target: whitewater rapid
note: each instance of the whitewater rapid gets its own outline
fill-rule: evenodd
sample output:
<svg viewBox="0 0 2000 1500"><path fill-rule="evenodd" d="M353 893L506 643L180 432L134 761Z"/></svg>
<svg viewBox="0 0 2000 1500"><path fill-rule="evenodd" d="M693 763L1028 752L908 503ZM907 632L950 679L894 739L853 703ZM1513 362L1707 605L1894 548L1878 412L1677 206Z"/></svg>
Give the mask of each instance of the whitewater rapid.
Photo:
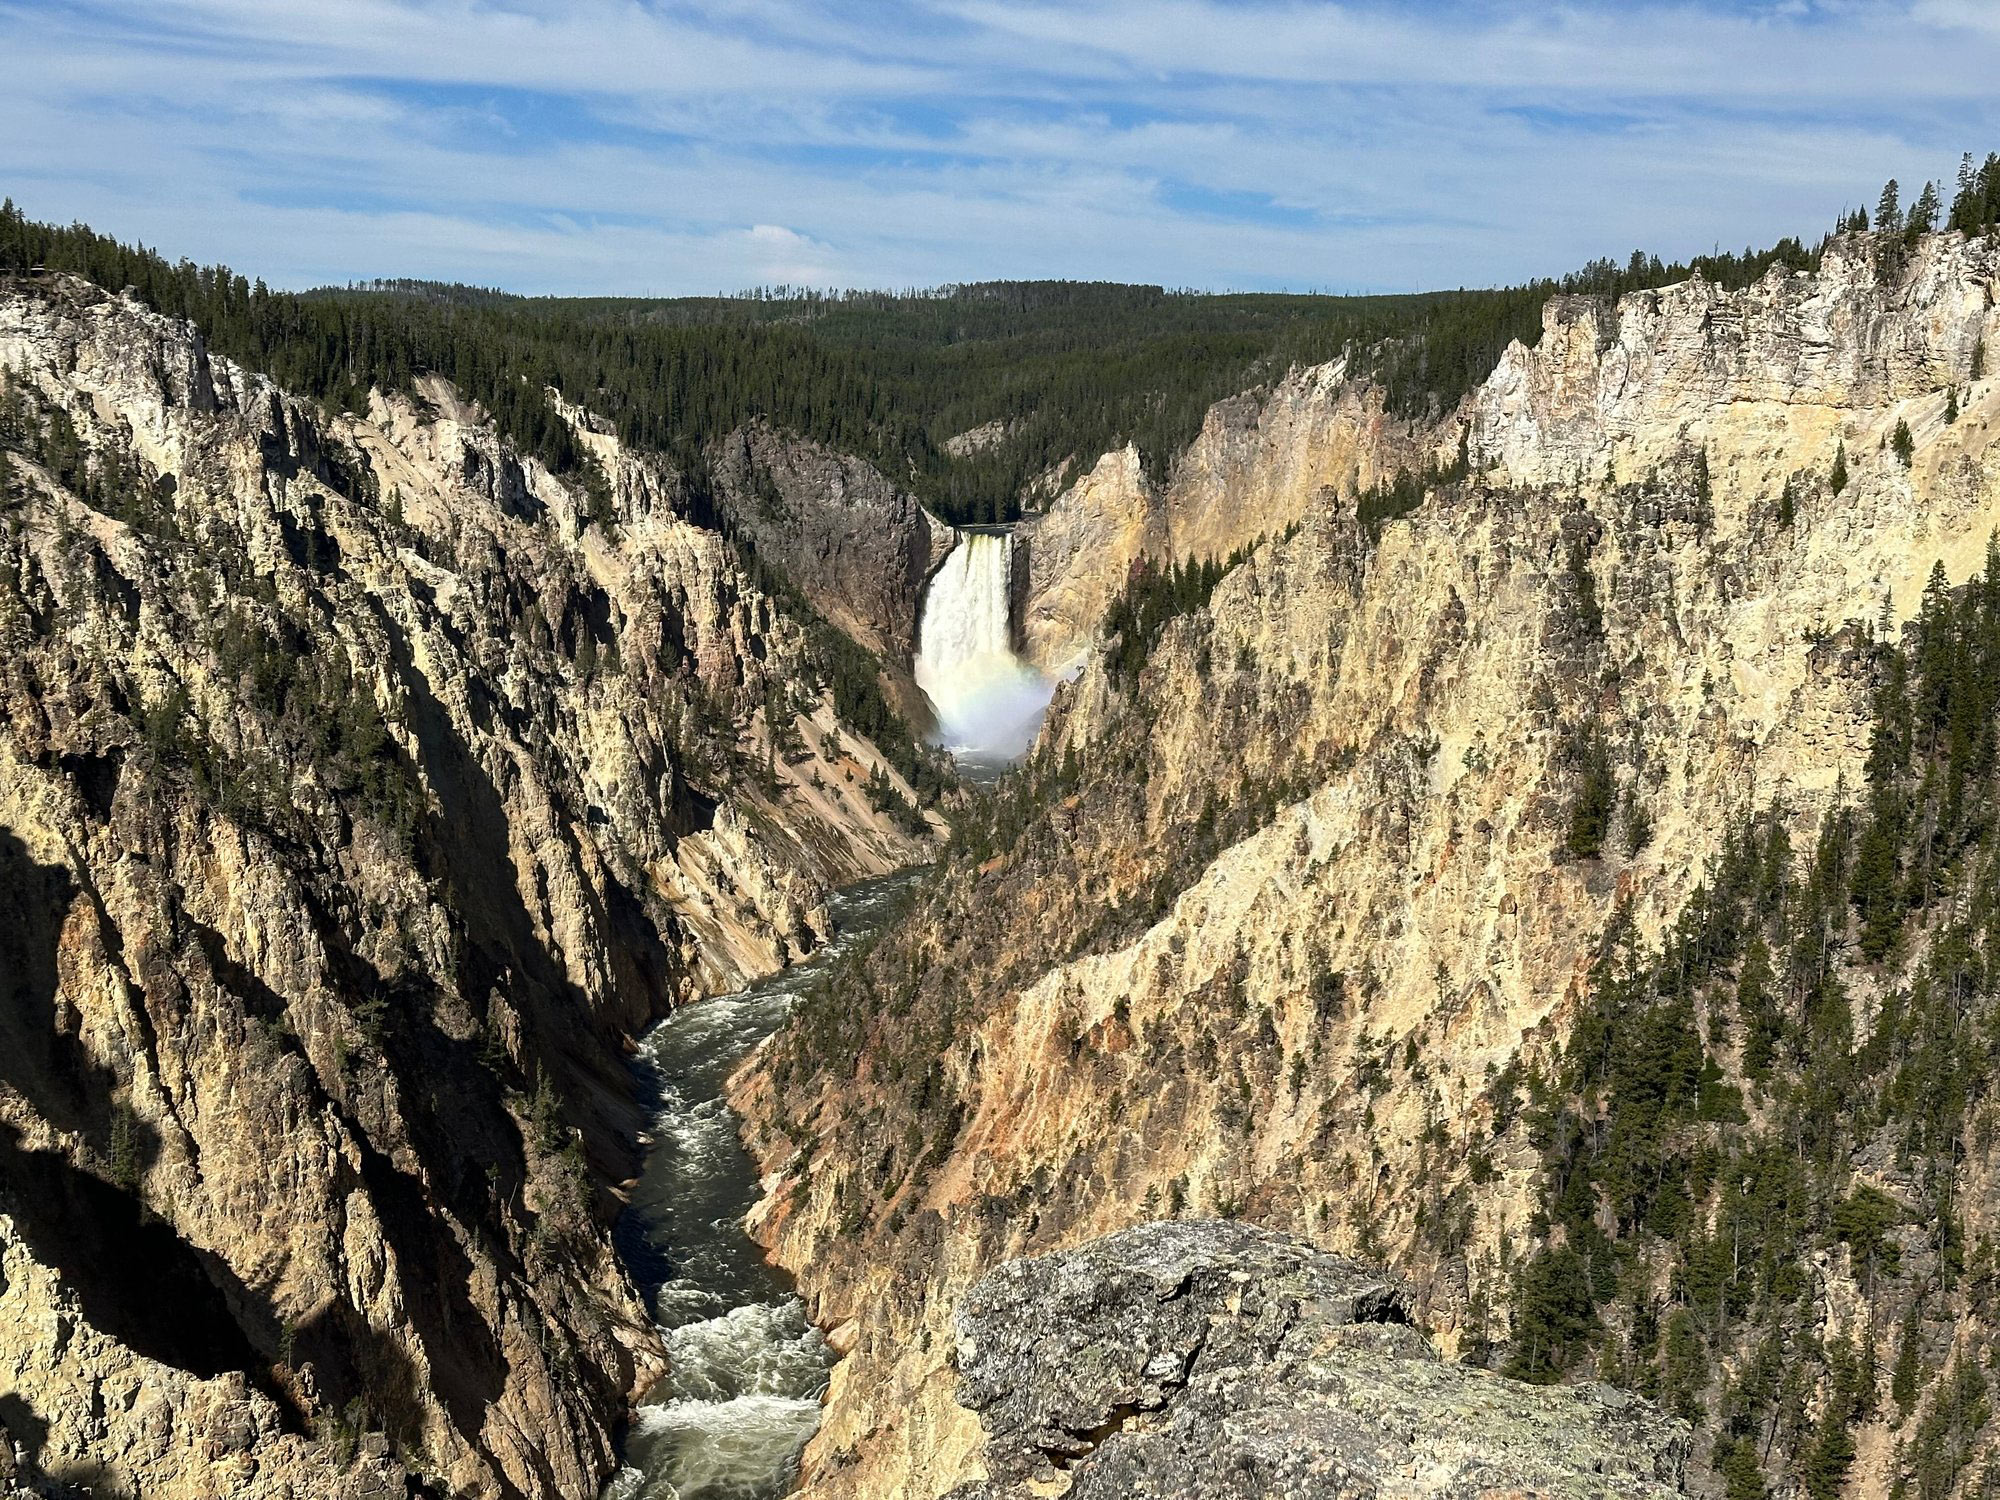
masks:
<svg viewBox="0 0 2000 1500"><path fill-rule="evenodd" d="M813 959L738 993L686 1005L655 1027L642 1043L639 1068L655 1114L655 1142L618 1231L618 1249L648 1298L669 1354L670 1368L640 1405L627 1438L625 1465L607 1488L603 1500L775 1500L793 1487L799 1453L816 1428L832 1357L786 1278L769 1266L743 1227L760 1189L722 1090L728 1076L747 1053L782 1022L792 1005L834 959L879 928L920 872L907 872L839 893L833 901L834 937Z"/></svg>
<svg viewBox="0 0 2000 1500"><path fill-rule="evenodd" d="M958 758L1015 760L1031 746L1053 692L1053 682L1018 658L1012 648L1011 613L1012 538L1004 533L966 531L931 581L921 610L915 677L937 711L937 741Z"/></svg>

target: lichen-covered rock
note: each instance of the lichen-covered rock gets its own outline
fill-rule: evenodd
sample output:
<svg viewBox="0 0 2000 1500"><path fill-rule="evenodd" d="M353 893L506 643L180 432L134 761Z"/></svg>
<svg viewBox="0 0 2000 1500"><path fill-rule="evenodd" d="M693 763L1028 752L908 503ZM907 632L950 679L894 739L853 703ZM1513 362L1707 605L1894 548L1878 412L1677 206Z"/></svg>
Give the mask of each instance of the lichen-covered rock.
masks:
<svg viewBox="0 0 2000 1500"><path fill-rule="evenodd" d="M955 1500L1003 1500L1065 1493L1077 1500L1462 1500L1516 1494L1551 1500L1654 1500L1681 1492L1690 1431L1642 1400L1601 1385L1538 1388L1441 1361L1411 1320L1403 1289L1376 1273L1292 1237L1233 1222L1149 1223L1052 1256L1003 1264L963 1296L955 1318L958 1400L980 1415L984 1477L951 1491Z"/></svg>

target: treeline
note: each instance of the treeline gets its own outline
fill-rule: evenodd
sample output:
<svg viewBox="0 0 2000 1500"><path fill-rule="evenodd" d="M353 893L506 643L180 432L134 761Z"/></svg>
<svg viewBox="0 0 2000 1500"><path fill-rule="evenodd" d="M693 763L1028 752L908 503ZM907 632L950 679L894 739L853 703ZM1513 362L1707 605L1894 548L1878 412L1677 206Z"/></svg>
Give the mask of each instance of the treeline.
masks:
<svg viewBox="0 0 2000 1500"><path fill-rule="evenodd" d="M1545 300L1562 292L1608 297L1700 276L1730 289L1747 285L1774 267L1811 268L1822 250L1788 238L1773 246L1670 262L1636 251L1626 262L1595 261L1573 274L1505 288L1387 296L1217 295L1100 282L993 282L900 293L768 289L728 298L527 298L454 284L389 279L303 293L275 292L224 267L197 267L77 226L31 222L11 201L0 207L0 269L73 271L114 292L128 286L158 311L195 322L215 350L329 405L359 410L370 388L405 389L419 373L441 374L486 408L514 443L566 474L579 471L583 455L542 394L549 385L611 420L625 441L669 454L700 486L709 445L755 417L868 459L954 522L1009 520L1048 479L1131 441L1157 483L1192 441L1214 402L1280 379L1289 369L1345 356L1384 385L1391 410L1412 417L1447 408L1485 378L1511 340L1537 341ZM1976 170L1967 156L1950 226L1980 233L2000 216L2000 158ZM953 438L984 429L989 441L954 444ZM1921 204L1896 227L1926 220Z"/></svg>
<svg viewBox="0 0 2000 1500"><path fill-rule="evenodd" d="M1552 1072L1507 1071L1493 1085L1497 1132L1522 1116L1541 1157L1541 1200L1517 1274L1507 1370L1543 1382L1583 1369L1641 1390L1717 1434L1712 1459L1731 1500L1753 1500L1790 1482L1815 1500L1835 1500L1849 1478L1861 1425L1883 1417L1896 1429L1896 1493L1944 1498L1963 1477L1989 1413L1986 1344L2000 1315L2000 1250L1959 1195L1985 1139L1977 1126L2000 1064L2000 548L1989 549L1986 573L1954 596L1938 569L1902 642L1871 640L1875 680L1872 744L1859 804L1829 811L1801 859L1776 808L1739 827L1657 951L1641 950L1628 920L1615 921L1572 1035ZM1827 1258L1844 1256L1863 1294L1858 1319L1823 1327L1818 1305ZM1926 1337L1936 1323L1977 1329L1979 1340Z"/></svg>
<svg viewBox="0 0 2000 1500"><path fill-rule="evenodd" d="M1928 180L1906 210L1902 205L1900 182L1889 178L1880 193L1872 220L1866 208L1858 208L1840 220L1838 227L1842 232L1875 229L1886 234L1901 234L1908 244L1940 227L1939 220L1944 211L1937 183ZM1982 164L1975 166L1971 152L1963 154L1957 176L1956 191L1942 227L1969 235L1979 235L2000 222L2000 154L1989 153Z"/></svg>
<svg viewBox="0 0 2000 1500"><path fill-rule="evenodd" d="M850 356L789 327L769 326L632 328L580 318L562 304L493 295L418 295L408 292L277 293L224 268L169 262L152 250L124 245L81 225L59 227L31 222L9 201L0 207L0 269L70 271L113 291L129 287L157 311L194 322L215 351L268 375L287 389L342 409L361 410L370 388L408 389L417 374L441 374L486 408L515 445L568 475L582 472L584 454L543 393L551 386L612 420L625 441L667 453L699 479L705 443L755 416L899 469L895 457L918 441L880 381Z"/></svg>

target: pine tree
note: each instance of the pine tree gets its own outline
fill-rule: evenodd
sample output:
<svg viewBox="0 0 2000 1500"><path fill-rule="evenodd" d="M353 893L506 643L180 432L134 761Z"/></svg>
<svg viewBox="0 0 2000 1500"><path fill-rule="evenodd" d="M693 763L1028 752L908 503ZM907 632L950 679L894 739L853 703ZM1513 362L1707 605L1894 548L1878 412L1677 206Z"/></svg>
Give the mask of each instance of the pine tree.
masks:
<svg viewBox="0 0 2000 1500"><path fill-rule="evenodd" d="M1650 812L1629 787L1622 801L1623 840L1627 855L1635 857L1651 842L1654 830Z"/></svg>
<svg viewBox="0 0 2000 1500"><path fill-rule="evenodd" d="M1736 1006L1743 1033L1743 1061L1745 1073L1752 1079L1763 1079L1770 1072L1784 1028L1784 1017L1773 991L1774 977L1770 948L1759 932L1754 936L1745 956L1737 989Z"/></svg>
<svg viewBox="0 0 2000 1500"><path fill-rule="evenodd" d="M1566 1247L1539 1249L1522 1273L1515 1314L1513 1349L1505 1369L1508 1376L1539 1384L1552 1384L1567 1371L1584 1351L1587 1340L1599 1325L1585 1264L1574 1249Z"/></svg>
<svg viewBox="0 0 2000 1500"><path fill-rule="evenodd" d="M1579 634L1589 642L1603 638L1603 617L1585 547L1579 538L1571 542L1567 551L1567 568L1573 600L1574 618Z"/></svg>
<svg viewBox="0 0 2000 1500"><path fill-rule="evenodd" d="M1895 178L1890 178L1883 187L1874 216L1875 227L1880 231L1891 234L1902 228L1902 217L1899 202L1899 185Z"/></svg>
<svg viewBox="0 0 2000 1500"><path fill-rule="evenodd" d="M1978 180L1971 152L1962 155L1957 181L1957 188L1951 208L1947 227L1970 235L1977 231L1982 222L1984 205L1978 193Z"/></svg>
<svg viewBox="0 0 2000 1500"><path fill-rule="evenodd" d="M1829 486L1832 494L1837 495L1847 486L1849 476L1843 440L1838 444L1829 477Z"/></svg>
<svg viewBox="0 0 2000 1500"><path fill-rule="evenodd" d="M1916 1404L1921 1367L1920 1343L1921 1331L1921 1310L1919 1302L1913 1301L1905 1318L1891 1380L1891 1395L1900 1414L1906 1419Z"/></svg>
<svg viewBox="0 0 2000 1500"><path fill-rule="evenodd" d="M2000 153L1989 153L1979 171L1975 183L1975 191L1979 204L1976 228L1982 233L2000 219Z"/></svg>
<svg viewBox="0 0 2000 1500"><path fill-rule="evenodd" d="M1940 209L1939 197L1934 184L1926 181L1916 202L1910 210L1905 234L1907 240L1913 243L1922 235L1930 233L1935 229Z"/></svg>
<svg viewBox="0 0 2000 1500"><path fill-rule="evenodd" d="M1889 955L1901 931L1904 912L1898 857L1903 831L1901 811L1894 794L1885 790L1877 794L1868 824L1858 845L1854 865L1851 900L1862 923L1860 950L1870 962L1880 962Z"/></svg>
<svg viewBox="0 0 2000 1500"><path fill-rule="evenodd" d="M1719 1443L1714 1465L1724 1482L1724 1500L1765 1500L1768 1492L1764 1475L1758 1461L1757 1445L1754 1440L1746 1437Z"/></svg>
<svg viewBox="0 0 2000 1500"><path fill-rule="evenodd" d="M1813 1500L1839 1500L1847 1475L1856 1455L1846 1403L1836 1399L1829 1399L1818 1426L1814 1442L1806 1454L1801 1467L1806 1493Z"/></svg>
<svg viewBox="0 0 2000 1500"><path fill-rule="evenodd" d="M1571 808L1570 825L1566 842L1569 853L1580 860L1600 857L1610 823L1615 801L1615 785L1607 748L1599 729L1594 723L1583 734L1575 752L1578 769L1578 782Z"/></svg>
<svg viewBox="0 0 2000 1500"><path fill-rule="evenodd" d="M1899 418L1891 437L1891 448L1897 458L1906 469L1912 465L1914 448L1913 437L1906 421Z"/></svg>

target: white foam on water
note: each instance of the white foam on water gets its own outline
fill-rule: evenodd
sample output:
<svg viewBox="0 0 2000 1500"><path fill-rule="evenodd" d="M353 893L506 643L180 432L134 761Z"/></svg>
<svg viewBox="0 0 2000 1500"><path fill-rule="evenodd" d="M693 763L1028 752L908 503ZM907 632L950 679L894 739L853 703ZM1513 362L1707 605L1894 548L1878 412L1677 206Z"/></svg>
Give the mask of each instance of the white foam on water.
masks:
<svg viewBox="0 0 2000 1500"><path fill-rule="evenodd" d="M740 992L683 1007L656 1027L643 1044L656 1073L655 1142L633 1204L652 1250L664 1259L667 1279L653 1288L653 1312L668 1353L667 1370L634 1415L621 1469L603 1492L603 1500L777 1500L792 1488L800 1452L817 1426L832 1355L786 1282L772 1276L743 1229L743 1214L755 1195L754 1166L740 1149L736 1121L721 1096L722 1082L748 1049L779 1024L794 998L833 957L873 931L916 876L912 873L836 897L837 935L815 960Z"/></svg>
<svg viewBox="0 0 2000 1500"><path fill-rule="evenodd" d="M705 1101L690 1108L679 1107L669 1108L656 1117L656 1131L678 1153L682 1171L690 1175L714 1169L726 1163L736 1146L737 1132L736 1120L726 1104L720 1099Z"/></svg>
<svg viewBox="0 0 2000 1500"><path fill-rule="evenodd" d="M641 1408L636 1415L631 1441L635 1450L658 1444L672 1449L673 1464L650 1474L639 1471L641 1481L616 1500L746 1500L781 1493L795 1470L798 1453L819 1423L819 1400L753 1393L722 1402L685 1401Z"/></svg>
<svg viewBox="0 0 2000 1500"><path fill-rule="evenodd" d="M654 1395L683 1400L727 1403L747 1395L772 1395L816 1401L828 1378L823 1336L807 1322L802 1304L795 1298L780 1303L737 1306L720 1316L674 1329L667 1340L671 1369Z"/></svg>

